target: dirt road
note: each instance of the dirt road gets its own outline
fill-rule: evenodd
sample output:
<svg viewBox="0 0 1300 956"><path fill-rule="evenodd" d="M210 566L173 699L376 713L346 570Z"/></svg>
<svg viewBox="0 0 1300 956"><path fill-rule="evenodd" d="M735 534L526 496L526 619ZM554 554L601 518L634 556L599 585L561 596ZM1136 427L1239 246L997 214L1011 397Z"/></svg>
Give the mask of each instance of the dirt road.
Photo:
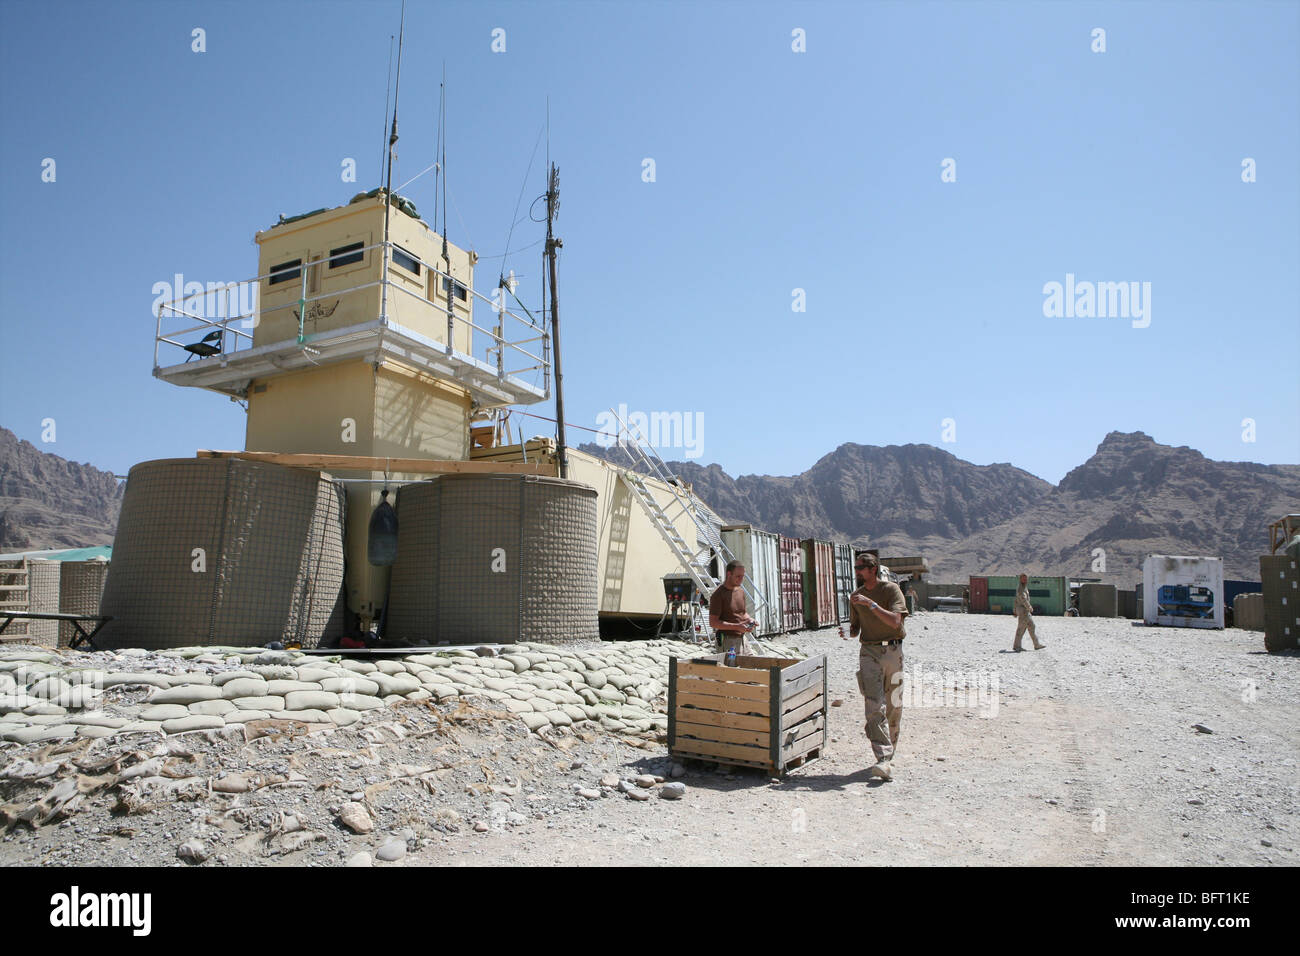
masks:
<svg viewBox="0 0 1300 956"><path fill-rule="evenodd" d="M595 801L580 811L412 854L404 864L524 865L617 863L651 865L735 864L1108 865L1296 865L1300 769L1300 656L1266 656L1257 632L1149 629L1125 620L1041 619L1045 651L1010 653L1014 619L931 613L909 622L904 671L912 684L892 783L871 782L864 770L871 762L855 680L856 644L839 639L834 629L791 636L803 652L829 655L831 692L844 705L832 709L831 742L827 755L777 782L755 770L725 776L709 764L688 764L686 798L638 803L618 796ZM626 748L622 773L663 772L664 762L656 754ZM936 688L961 682L987 689L983 697L961 691L945 701Z"/></svg>

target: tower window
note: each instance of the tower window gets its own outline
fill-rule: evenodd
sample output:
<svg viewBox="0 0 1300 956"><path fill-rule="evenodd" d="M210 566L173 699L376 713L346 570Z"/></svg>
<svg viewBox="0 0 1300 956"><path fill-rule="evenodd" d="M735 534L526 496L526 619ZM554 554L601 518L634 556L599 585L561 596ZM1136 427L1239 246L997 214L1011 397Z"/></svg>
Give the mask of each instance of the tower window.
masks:
<svg viewBox="0 0 1300 956"><path fill-rule="evenodd" d="M399 246L394 245L392 255L393 262L415 275L420 275L420 264L417 258Z"/></svg>
<svg viewBox="0 0 1300 956"><path fill-rule="evenodd" d="M364 257L362 250L364 246L364 242L356 242L330 250L329 266L331 270L362 261Z"/></svg>
<svg viewBox="0 0 1300 956"><path fill-rule="evenodd" d="M454 296L463 301L467 301L467 288L459 282L454 282ZM445 295L452 287L452 281L445 277L442 280L442 287Z"/></svg>
<svg viewBox="0 0 1300 956"><path fill-rule="evenodd" d="M273 285L300 278L302 259L298 258L271 267L269 271L269 284Z"/></svg>

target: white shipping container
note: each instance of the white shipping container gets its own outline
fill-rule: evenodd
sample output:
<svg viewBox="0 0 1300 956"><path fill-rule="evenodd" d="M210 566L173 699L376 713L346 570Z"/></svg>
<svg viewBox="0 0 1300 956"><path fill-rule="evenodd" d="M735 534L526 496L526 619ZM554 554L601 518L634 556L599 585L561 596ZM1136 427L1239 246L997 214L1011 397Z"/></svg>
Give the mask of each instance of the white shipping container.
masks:
<svg viewBox="0 0 1300 956"><path fill-rule="evenodd" d="M746 568L745 581L749 613L758 621L757 636L762 636L782 633L784 629L781 611L781 584L778 537L774 534L745 526L729 526L722 531L723 543ZM764 603L758 608L751 594L759 595Z"/></svg>
<svg viewBox="0 0 1300 956"><path fill-rule="evenodd" d="M1143 620L1148 625L1208 628L1222 629L1224 625L1223 580L1223 563L1221 558L1182 556L1148 555L1144 562L1143 577Z"/></svg>

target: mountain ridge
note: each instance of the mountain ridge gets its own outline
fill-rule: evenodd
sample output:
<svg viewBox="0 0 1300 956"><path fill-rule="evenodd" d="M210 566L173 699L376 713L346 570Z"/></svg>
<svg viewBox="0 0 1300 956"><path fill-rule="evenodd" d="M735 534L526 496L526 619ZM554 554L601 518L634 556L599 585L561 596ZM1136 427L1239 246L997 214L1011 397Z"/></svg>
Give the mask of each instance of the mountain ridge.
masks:
<svg viewBox="0 0 1300 956"><path fill-rule="evenodd" d="M872 446L844 443L797 476L730 476L719 466L674 461L668 463L722 518L793 536L831 538L879 547L883 553L926 554L934 580L960 580L969 575L1028 572L1093 577L1131 587L1139 577L1146 553L1201 554L1224 557L1226 577L1257 580L1259 555L1267 550L1267 523L1284 513L1300 510L1300 466L1216 461L1187 446L1165 446L1146 433L1110 431L1091 456L1054 485L1006 462L977 466L931 444ZM615 462L627 458L617 449L588 444L580 449Z"/></svg>

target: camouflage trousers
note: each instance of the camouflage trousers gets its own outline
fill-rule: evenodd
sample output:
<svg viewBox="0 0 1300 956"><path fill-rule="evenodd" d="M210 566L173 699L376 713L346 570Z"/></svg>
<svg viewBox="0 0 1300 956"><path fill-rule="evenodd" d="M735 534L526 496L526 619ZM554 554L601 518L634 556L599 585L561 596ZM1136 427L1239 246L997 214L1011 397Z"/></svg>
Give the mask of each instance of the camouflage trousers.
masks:
<svg viewBox="0 0 1300 956"><path fill-rule="evenodd" d="M865 731L877 761L891 759L897 746L901 726L903 659L901 644L891 645L861 644L857 682L864 699L865 717Z"/></svg>

